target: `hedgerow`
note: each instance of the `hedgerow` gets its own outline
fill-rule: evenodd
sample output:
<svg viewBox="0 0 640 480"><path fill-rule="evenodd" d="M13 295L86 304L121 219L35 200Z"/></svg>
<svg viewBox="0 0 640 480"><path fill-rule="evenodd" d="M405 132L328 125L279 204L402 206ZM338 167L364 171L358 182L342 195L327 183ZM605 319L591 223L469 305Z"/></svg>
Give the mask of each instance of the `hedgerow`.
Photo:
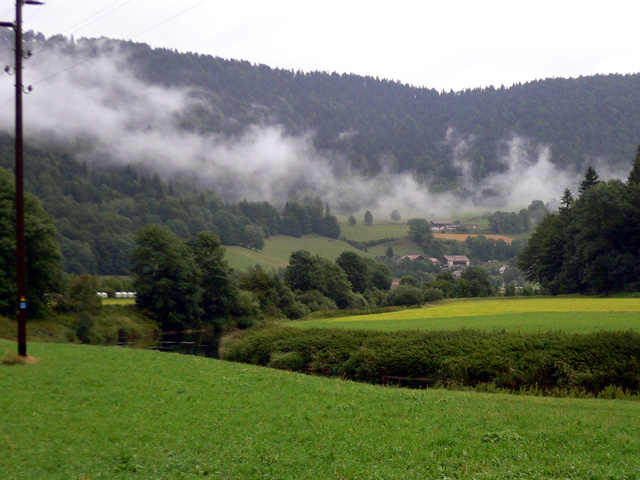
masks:
<svg viewBox="0 0 640 480"><path fill-rule="evenodd" d="M632 395L640 392L640 333L635 331L590 333L584 334L561 332L516 332L471 330L443 331L397 331L389 332L335 329L301 329L269 324L234 334L224 340L221 350L222 359L309 373L333 376L374 383L396 382L417 386L470 387L484 389L493 388L517 391L555 392L565 390L597 395L613 388Z"/></svg>

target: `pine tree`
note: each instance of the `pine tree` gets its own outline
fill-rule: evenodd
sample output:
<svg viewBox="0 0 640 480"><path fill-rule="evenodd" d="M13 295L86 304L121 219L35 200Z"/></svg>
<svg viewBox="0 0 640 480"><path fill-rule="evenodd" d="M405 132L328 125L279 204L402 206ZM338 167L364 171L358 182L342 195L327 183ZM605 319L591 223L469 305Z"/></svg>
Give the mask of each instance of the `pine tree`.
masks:
<svg viewBox="0 0 640 480"><path fill-rule="evenodd" d="M636 185L640 184L640 147L639 145L636 155L633 166L628 178L628 185Z"/></svg>
<svg viewBox="0 0 640 480"><path fill-rule="evenodd" d="M575 201L571 192L569 188L565 188L563 195L561 199L561 205L559 209L560 216L564 216L568 214L573 206Z"/></svg>
<svg viewBox="0 0 640 480"><path fill-rule="evenodd" d="M584 179L581 183L579 189L579 193L581 194L596 184L600 183L599 177L597 172L593 167L589 166L585 173Z"/></svg>

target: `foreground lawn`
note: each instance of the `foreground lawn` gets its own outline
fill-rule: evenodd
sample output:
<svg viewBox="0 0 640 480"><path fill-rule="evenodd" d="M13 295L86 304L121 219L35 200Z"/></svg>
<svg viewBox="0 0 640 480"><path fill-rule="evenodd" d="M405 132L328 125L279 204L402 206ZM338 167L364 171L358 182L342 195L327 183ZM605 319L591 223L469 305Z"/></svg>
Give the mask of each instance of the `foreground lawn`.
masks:
<svg viewBox="0 0 640 480"><path fill-rule="evenodd" d="M39 359L38 365L0 366L0 473L2 479L172 479L201 478L224 479L379 479L470 478L483 479L586 479L635 479L640 471L640 402L563 399L444 391L384 388L175 354L72 345L30 344L30 353ZM16 344L0 341L0 352L13 349Z"/></svg>
<svg viewBox="0 0 640 480"><path fill-rule="evenodd" d="M580 332L607 330L640 329L640 298L611 298L565 297L543 298L530 297L513 299L505 298L497 298L466 300L458 300L436 306L370 315L308 320L292 322L287 324L304 327L372 329L383 330L417 329L436 330L453 330L461 328L477 328L531 331L544 330L562 330Z"/></svg>

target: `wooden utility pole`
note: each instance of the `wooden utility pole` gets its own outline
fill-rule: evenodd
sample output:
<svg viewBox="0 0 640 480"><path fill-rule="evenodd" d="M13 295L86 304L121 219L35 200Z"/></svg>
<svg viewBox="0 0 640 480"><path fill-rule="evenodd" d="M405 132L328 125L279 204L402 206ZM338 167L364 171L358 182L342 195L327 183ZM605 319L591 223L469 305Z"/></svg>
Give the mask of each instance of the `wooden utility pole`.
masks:
<svg viewBox="0 0 640 480"><path fill-rule="evenodd" d="M44 3L33 0L16 0L16 19L15 24L2 22L0 26L11 27L15 30L15 73L16 77L15 90L15 181L16 197L15 201L16 213L16 238L17 292L18 308L17 312L18 334L18 355L27 356L26 337L27 303L26 298L26 253L24 215L23 168L23 134L22 101L23 86L22 81L22 64L23 56L22 41L22 5L40 5Z"/></svg>

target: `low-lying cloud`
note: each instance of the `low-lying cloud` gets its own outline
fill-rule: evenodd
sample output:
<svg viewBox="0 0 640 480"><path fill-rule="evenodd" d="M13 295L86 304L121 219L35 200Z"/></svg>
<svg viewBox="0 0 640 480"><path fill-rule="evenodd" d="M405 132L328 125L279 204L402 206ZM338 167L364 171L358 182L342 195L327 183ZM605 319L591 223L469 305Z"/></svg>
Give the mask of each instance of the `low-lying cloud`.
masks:
<svg viewBox="0 0 640 480"><path fill-rule="evenodd" d="M278 125L256 125L231 138L216 134L201 134L181 128L181 120L194 108L216 108L199 99L198 92L184 88L167 88L143 82L132 73L126 56L114 51L59 73L65 67L75 61L61 49L40 50L26 65L25 84L47 78L37 83L34 92L25 98L25 139L43 146L50 142L70 144L78 158L89 163L104 165L134 165L169 179L179 178L215 190L225 201L266 200L280 206L289 199L300 199L308 195L319 196L335 210L346 213L368 209L385 215L397 208L406 219L411 215L446 215L466 209L521 208L534 199L549 200L560 197L563 189L576 183L575 175L562 172L551 162L550 148L516 136L505 140L499 160L504 166L503 171L478 182L473 179L471 164L465 155L476 138L472 135L461 135L451 128L443 141L451 147L453 164L459 172L461 186L469 193L463 197L451 193L435 194L409 174L384 173L372 178L341 168L340 173L335 169L336 159L320 153L313 148L313 131L301 136L290 136ZM0 130L13 131L13 114L11 102L0 110ZM13 87L8 77L0 82L0 100L12 97ZM359 134L354 129L344 133L345 138Z"/></svg>

